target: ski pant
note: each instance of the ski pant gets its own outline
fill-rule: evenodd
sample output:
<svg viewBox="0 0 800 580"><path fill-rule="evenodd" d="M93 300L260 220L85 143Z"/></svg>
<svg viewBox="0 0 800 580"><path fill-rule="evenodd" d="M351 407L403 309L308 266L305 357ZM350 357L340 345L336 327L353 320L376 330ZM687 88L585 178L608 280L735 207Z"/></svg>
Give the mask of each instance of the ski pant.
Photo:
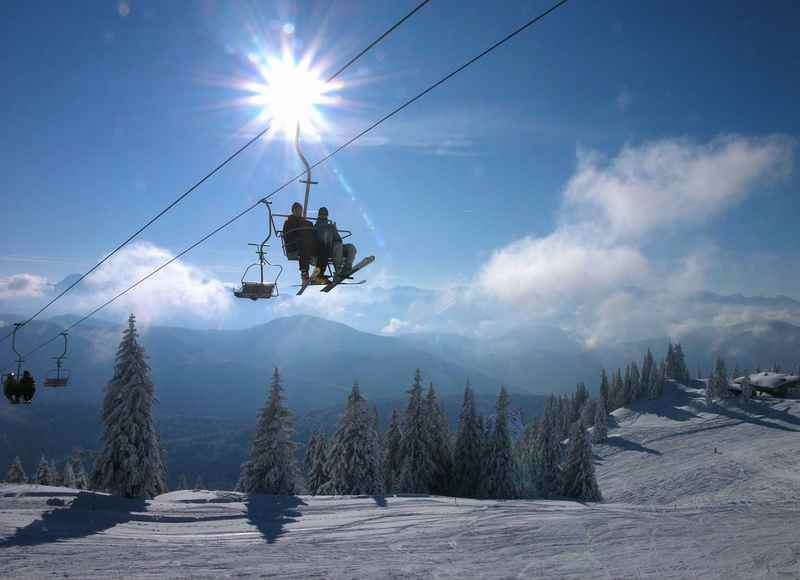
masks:
<svg viewBox="0 0 800 580"><path fill-rule="evenodd" d="M343 271L348 271L352 268L357 252L356 247L352 244L344 244L341 242L334 242L331 248L320 244L318 264L322 269L327 263L328 259L332 259L334 269L337 274Z"/></svg>

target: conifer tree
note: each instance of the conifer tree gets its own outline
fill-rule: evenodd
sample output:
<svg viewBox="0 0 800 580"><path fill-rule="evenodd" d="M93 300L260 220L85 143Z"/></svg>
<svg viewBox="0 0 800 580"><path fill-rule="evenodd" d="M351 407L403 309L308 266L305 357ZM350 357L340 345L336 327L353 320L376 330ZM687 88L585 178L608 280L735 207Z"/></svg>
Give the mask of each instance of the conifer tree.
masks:
<svg viewBox="0 0 800 580"><path fill-rule="evenodd" d="M587 428L591 427L594 423L594 417L596 412L597 402L591 398L586 400L581 410L580 417L580 421L583 427Z"/></svg>
<svg viewBox="0 0 800 580"><path fill-rule="evenodd" d="M637 364L633 361L630 368L631 394L631 401L637 400L642 397L642 390L641 376Z"/></svg>
<svg viewBox="0 0 800 580"><path fill-rule="evenodd" d="M666 378L671 379L677 379L677 372L674 347L671 341L670 341L667 354L665 359L666 367Z"/></svg>
<svg viewBox="0 0 800 580"><path fill-rule="evenodd" d="M621 406L627 407L632 402L633 398L633 389L631 373L631 369L630 365L626 365L624 376L622 380L622 387Z"/></svg>
<svg viewBox="0 0 800 580"><path fill-rule="evenodd" d="M60 471L58 470L54 459L50 459L49 463L51 478L50 476L51 485L55 486L59 486L63 485L63 482Z"/></svg>
<svg viewBox="0 0 800 580"><path fill-rule="evenodd" d="M404 418L400 474L398 482L398 491L405 493L430 493L431 485L435 469L429 451L429 446L427 442L426 422L422 394L422 377L418 368L413 383L409 391L409 400Z"/></svg>
<svg viewBox="0 0 800 580"><path fill-rule="evenodd" d="M195 481L194 485L192 489L197 490L207 490L207 486L204 481L201 475L198 474L195 480Z"/></svg>
<svg viewBox="0 0 800 580"><path fill-rule="evenodd" d="M556 415L558 411L555 398L552 394L546 403L544 414L540 426L536 445L538 452L538 462L536 472L536 488L540 496L546 498L556 496L560 491L559 468L561 457L561 445L558 431Z"/></svg>
<svg viewBox="0 0 800 580"><path fill-rule="evenodd" d="M601 398L597 403L594 421L594 427L592 437L593 442L598 443L606 442L608 433L607 416L606 410Z"/></svg>
<svg viewBox="0 0 800 580"><path fill-rule="evenodd" d="M328 490L329 477L327 471L328 452L327 454L328 445L326 438L323 432L319 431L313 435L314 441L314 445L307 450L306 475L307 488L310 494L315 495L321 494Z"/></svg>
<svg viewBox="0 0 800 580"><path fill-rule="evenodd" d="M651 383L651 375L654 371L654 358L650 349L648 348L643 359L640 379L643 391L647 391Z"/></svg>
<svg viewBox="0 0 800 580"><path fill-rule="evenodd" d="M713 401L713 384L714 378L709 378L705 383L705 387L704 392L705 402L706 406L710 406Z"/></svg>
<svg viewBox="0 0 800 580"><path fill-rule="evenodd" d="M181 473L178 479L176 490L186 490L190 489L189 486L188 479L185 473Z"/></svg>
<svg viewBox="0 0 800 580"><path fill-rule="evenodd" d="M383 475L380 469L378 442L371 411L361 394L357 381L353 386L347 402L345 412L331 441L328 456L327 470L330 478L330 486L332 493L338 494L373 495L383 493Z"/></svg>
<svg viewBox="0 0 800 580"><path fill-rule="evenodd" d="M610 397L610 389L609 382L606 370L602 368L601 377L601 382L599 390L599 398L602 399L604 405L606 409L610 409L613 402Z"/></svg>
<svg viewBox="0 0 800 580"><path fill-rule="evenodd" d="M586 501L602 501L602 496L596 478L592 458L591 445L584 431L576 423L571 430L566 462L562 477L563 482L562 495L566 497Z"/></svg>
<svg viewBox="0 0 800 580"><path fill-rule="evenodd" d="M527 425L523 433L514 446L513 453L514 475L514 488L518 498L528 499L537 497L536 480L536 472L538 461L536 442L540 423L536 419Z"/></svg>
<svg viewBox="0 0 800 580"><path fill-rule="evenodd" d="M465 388L454 449L453 474L453 485L452 492L455 496L476 498L479 494L482 470L481 459L483 451L483 429L476 412L474 394L468 381Z"/></svg>
<svg viewBox="0 0 800 580"><path fill-rule="evenodd" d="M77 488L77 484L75 474L72 465L71 461L67 460L65 463L64 470L61 478L63 487L73 488Z"/></svg>
<svg viewBox="0 0 800 580"><path fill-rule="evenodd" d="M291 441L292 430L292 414L284 405L283 387L279 370L275 367L270 386L268 399L258 416L255 435L250 460L242 465L237 489L246 493L257 494L291 495L296 492L295 476L296 470L294 455L296 444Z"/></svg>
<svg viewBox="0 0 800 580"><path fill-rule="evenodd" d="M398 479L401 467L402 441L401 421L399 413L395 408L392 414L386 434L385 438L383 468L384 476L384 485L386 493L395 493Z"/></svg>
<svg viewBox="0 0 800 580"><path fill-rule="evenodd" d="M753 394L752 385L749 376L745 376L742 381L741 386L741 397L744 404L748 404Z"/></svg>
<svg viewBox="0 0 800 580"><path fill-rule="evenodd" d="M153 405L155 401L155 391L144 349L139 343L135 323L135 318L132 313L117 352L114 376L107 386L103 406L103 421L106 429L103 438L104 447L95 465L95 487L120 496L151 498L167 491L166 480L166 468L163 461L159 437L153 415Z"/></svg>
<svg viewBox="0 0 800 580"><path fill-rule="evenodd" d="M581 419L581 412L584 406L590 397L587 388L583 382L579 382L576 386L576 389L571 402L571 414L570 423L573 423Z"/></svg>
<svg viewBox="0 0 800 580"><path fill-rule="evenodd" d="M445 413L441 406L438 402L433 384L430 382L424 406L425 418L427 425L427 440L429 448L428 452L433 462L434 471L431 483L431 493L445 495L449 490L452 473L452 452L450 444L450 431Z"/></svg>
<svg viewBox="0 0 800 580"><path fill-rule="evenodd" d="M682 347L680 343L675 346L674 353L675 363L674 363L676 375L674 378L683 384L687 385L690 379L688 368L685 359Z"/></svg>
<svg viewBox="0 0 800 580"><path fill-rule="evenodd" d="M8 483L14 483L21 484L27 482L27 476L19 456L16 456L8 469L5 480Z"/></svg>
<svg viewBox="0 0 800 580"><path fill-rule="evenodd" d="M308 485L310 478L309 476L312 470L314 460L316 456L316 450L318 443L318 439L321 434L321 432L315 430L311 434L305 448L303 464L306 481L309 493L314 495L316 491L312 491L310 486Z"/></svg>
<svg viewBox="0 0 800 580"><path fill-rule="evenodd" d="M718 357L715 366L715 372L711 382L711 388L713 397L718 398L727 398L728 394L728 380L726 368L724 360L720 357Z"/></svg>
<svg viewBox="0 0 800 580"><path fill-rule="evenodd" d="M35 476L35 483L42 485L52 485L52 476L50 464L47 460L43 454L39 462Z"/></svg>
<svg viewBox="0 0 800 580"><path fill-rule="evenodd" d="M71 466L75 479L74 478L75 483L72 487L81 490L89 489L89 478L79 454L75 451L68 461Z"/></svg>
<svg viewBox="0 0 800 580"><path fill-rule="evenodd" d="M491 435L488 444L489 450L485 481L483 483L486 496L493 499L512 499L515 495L513 476L513 468L512 445L508 424L509 412L509 400L507 391L503 385L500 390L496 406L496 412Z"/></svg>

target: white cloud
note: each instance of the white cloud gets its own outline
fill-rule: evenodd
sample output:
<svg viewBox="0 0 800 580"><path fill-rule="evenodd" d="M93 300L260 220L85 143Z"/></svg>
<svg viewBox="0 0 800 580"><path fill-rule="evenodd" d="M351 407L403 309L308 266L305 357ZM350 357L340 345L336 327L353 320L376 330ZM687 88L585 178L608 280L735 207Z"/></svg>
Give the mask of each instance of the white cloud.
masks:
<svg viewBox="0 0 800 580"><path fill-rule="evenodd" d="M718 215L744 199L768 178L783 174L790 170L794 141L786 137L774 136L760 139L728 136L719 138L705 144L695 144L687 140L665 140L648 143L638 147L626 145L615 158L609 160L596 153L580 152L577 172L570 180L564 192L565 211L569 219L602 223L609 234L619 238L637 237L661 228L698 224Z"/></svg>
<svg viewBox="0 0 800 580"><path fill-rule="evenodd" d="M48 288L48 282L46 278L32 274L26 273L21 273L6 277L0 277L0 299L15 299L29 297L37 297L42 295Z"/></svg>
<svg viewBox="0 0 800 580"><path fill-rule="evenodd" d="M684 140L664 140L635 147L627 144L614 159L607 159L596 153L579 152L577 170L565 187L559 227L545 237L525 237L495 251L486 266L477 274L477 286L513 310L521 317L556 318L585 339L589 347L612 338L621 340L679 330L680 321L710 320L709 305L688 308L686 297L706 287L706 279L718 269L718 251L712 242L693 250L678 265L662 264L646 254L654 245L654 235L666 229L687 228L716 217L758 190L769 179L786 174L791 168L794 140L778 136L761 139L726 136L701 145Z"/></svg>
<svg viewBox="0 0 800 580"><path fill-rule="evenodd" d="M496 251L479 275L479 285L503 301L534 300L544 298L559 299L569 296L594 294L617 286L623 283L632 284L647 274L649 267L646 259L637 248L626 246L604 246L586 239L575 230L563 229L543 238L524 238Z"/></svg>
<svg viewBox="0 0 800 580"><path fill-rule="evenodd" d="M110 305L107 309L121 313L133 312L143 324L155 322L183 321L187 318L198 318L208 321L219 321L228 310L232 302L230 291L224 284L201 269L181 260L177 260L160 272ZM134 243L124 248L85 280L83 292L73 298L81 309L92 308L111 298L174 256L170 251L145 241Z"/></svg>
<svg viewBox="0 0 800 580"><path fill-rule="evenodd" d="M381 333L389 335L394 335L399 331L409 326L408 322L401 320L397 318L391 318L388 324L381 329Z"/></svg>

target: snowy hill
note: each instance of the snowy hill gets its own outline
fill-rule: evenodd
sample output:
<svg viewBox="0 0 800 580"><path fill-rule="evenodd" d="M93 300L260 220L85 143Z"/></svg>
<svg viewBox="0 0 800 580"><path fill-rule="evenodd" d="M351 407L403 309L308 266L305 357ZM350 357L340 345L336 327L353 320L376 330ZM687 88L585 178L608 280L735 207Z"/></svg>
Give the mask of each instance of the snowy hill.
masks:
<svg viewBox="0 0 800 580"><path fill-rule="evenodd" d="M796 502L800 495L800 400L778 399L766 397L753 400L744 409L736 400L705 408L702 390L670 382L665 388L664 398L657 401L638 401L629 409L617 409L610 416L618 426L610 431L608 444L594 447L598 460L598 479L606 501L645 504L689 506L740 504L764 504L770 502Z"/></svg>
<svg viewBox="0 0 800 580"><path fill-rule="evenodd" d="M54 575L89 578L158 576L212 578L228 575L351 578L690 578L800 578L800 548L797 541L800 518L800 401L761 398L744 411L736 402L705 409L701 390L670 383L662 400L640 402L612 413L609 444L596 446L598 476L607 503L594 505L557 501L485 501L432 497L308 497L247 496L232 492L182 491L165 494L151 501L128 500L62 488L26 485L0 485L0 576L39 578Z"/></svg>

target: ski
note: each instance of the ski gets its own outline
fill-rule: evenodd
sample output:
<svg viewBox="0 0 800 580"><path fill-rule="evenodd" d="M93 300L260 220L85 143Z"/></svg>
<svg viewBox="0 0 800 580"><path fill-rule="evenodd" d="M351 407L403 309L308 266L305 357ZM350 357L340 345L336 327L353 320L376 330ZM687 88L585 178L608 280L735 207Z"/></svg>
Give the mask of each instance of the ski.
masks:
<svg viewBox="0 0 800 580"><path fill-rule="evenodd" d="M353 274L366 267L375 260L375 256L368 256L359 262L343 277L335 277L333 281L322 288L320 292L329 292L334 288L340 284L345 284L362 283L365 281L347 283L346 280L350 279Z"/></svg>

